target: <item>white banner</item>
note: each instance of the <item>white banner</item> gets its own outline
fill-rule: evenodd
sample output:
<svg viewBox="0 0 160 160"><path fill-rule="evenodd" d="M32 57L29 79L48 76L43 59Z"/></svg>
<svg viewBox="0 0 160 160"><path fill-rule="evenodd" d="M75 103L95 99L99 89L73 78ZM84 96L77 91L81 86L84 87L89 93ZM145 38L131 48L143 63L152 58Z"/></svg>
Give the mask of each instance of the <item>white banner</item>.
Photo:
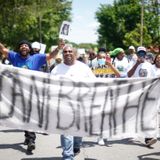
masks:
<svg viewBox="0 0 160 160"><path fill-rule="evenodd" d="M81 136L96 136L103 135L103 137L110 138L141 137L154 137L158 135L158 121L157 116L159 104L159 99L160 83L159 78L141 79L143 78L125 79L98 78L96 79L83 79L79 80L62 77L53 76L49 74L36 71L32 71L24 69L12 67L13 66L0 65L0 124L9 127L16 129L28 130L32 130L36 132L42 132L74 135Z"/></svg>

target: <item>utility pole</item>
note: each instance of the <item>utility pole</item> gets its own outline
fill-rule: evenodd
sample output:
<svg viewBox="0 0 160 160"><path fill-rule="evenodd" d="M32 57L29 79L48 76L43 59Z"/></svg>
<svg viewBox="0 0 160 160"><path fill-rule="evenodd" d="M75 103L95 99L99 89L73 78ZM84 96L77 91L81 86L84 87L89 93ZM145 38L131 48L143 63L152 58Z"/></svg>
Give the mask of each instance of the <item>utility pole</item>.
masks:
<svg viewBox="0 0 160 160"><path fill-rule="evenodd" d="M142 3L141 6L141 21L140 34L140 44L142 47L143 43L143 33L144 19L144 0L142 0L141 3Z"/></svg>

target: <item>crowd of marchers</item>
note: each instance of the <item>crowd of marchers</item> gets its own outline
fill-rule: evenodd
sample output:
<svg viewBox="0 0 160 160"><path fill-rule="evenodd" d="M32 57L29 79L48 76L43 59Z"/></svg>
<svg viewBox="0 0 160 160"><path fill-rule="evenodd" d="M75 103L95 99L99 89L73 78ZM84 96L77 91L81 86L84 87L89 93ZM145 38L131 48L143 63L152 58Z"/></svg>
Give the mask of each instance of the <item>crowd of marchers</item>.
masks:
<svg viewBox="0 0 160 160"><path fill-rule="evenodd" d="M57 46L49 53L40 53L41 48L41 44L37 42L35 43L30 43L26 40L22 40L18 45L17 50L11 50L6 47L0 42L0 52L2 55L2 64L9 64L17 67L46 72L50 74L57 75L64 75L69 77L88 78L101 78L99 77L108 78L121 78L144 77L155 77L160 76L160 52L159 49L155 55L149 47L141 46L137 47L129 46L127 50L122 49L124 48L118 47L111 51L105 48L100 47L97 51L90 49L86 51L84 49L83 51L73 47L71 44L66 44L64 40L60 40ZM76 137L69 135L61 135L60 138L62 149L63 149L62 156L64 160L73 160L75 155L77 155L80 151L81 146L82 142L82 137ZM25 135L24 145L27 145L27 152L31 153L35 148L36 133L29 131L24 131ZM149 147L157 142L157 137L146 137L144 141L147 147ZM96 142L100 145L104 145L108 141L102 137L99 137Z"/></svg>

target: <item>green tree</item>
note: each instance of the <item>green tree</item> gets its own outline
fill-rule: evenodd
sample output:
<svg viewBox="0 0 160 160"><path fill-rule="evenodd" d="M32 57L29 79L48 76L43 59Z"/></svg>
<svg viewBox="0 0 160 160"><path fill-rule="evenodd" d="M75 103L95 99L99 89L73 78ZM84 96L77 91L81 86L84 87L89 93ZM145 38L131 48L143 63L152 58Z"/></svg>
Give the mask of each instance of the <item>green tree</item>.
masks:
<svg viewBox="0 0 160 160"><path fill-rule="evenodd" d="M140 33L139 35L140 31L140 27L141 28L140 24L137 24L137 27L132 31L128 33L126 33L124 38L123 43L125 46L130 46L131 44L135 46L136 47L140 46ZM147 46L148 46L152 43L152 39L150 35L149 33L148 35L148 31L146 27L144 25L143 30L143 34L144 44L142 45Z"/></svg>
<svg viewBox="0 0 160 160"><path fill-rule="evenodd" d="M139 30L138 25L141 21L141 5L142 5L140 0L115 0L113 6L109 5L101 5L99 9L96 13L96 17L98 21L100 24L100 26L98 30L99 36L99 42L98 40L99 45L103 45L104 44L111 49L115 48L116 47L121 47L126 48L129 46L127 45L136 44L138 45L140 40L139 37L140 32L136 32ZM148 3L145 4L144 17L144 32L145 36L144 40L144 44L147 44L151 42L155 43L155 42L158 38L160 39L159 34L158 36L159 30L158 31L159 25L159 23L157 26L158 19L157 12L150 11L153 6L153 3L148 4ZM154 3L154 7L156 7L157 9L156 3ZM148 37L149 39L145 38Z"/></svg>
<svg viewBox="0 0 160 160"><path fill-rule="evenodd" d="M46 1L38 0L0 0L0 8L1 12L0 17L0 35L1 33L0 41L5 44L13 48L14 48L17 43L18 42L23 39L26 39L30 41L39 41L44 43L48 45L49 46L56 43L58 39L58 35L60 26L63 20L70 20L71 10L71 6L72 2L68 0L44 0Z"/></svg>
<svg viewBox="0 0 160 160"><path fill-rule="evenodd" d="M115 1L113 6L109 5L102 5L96 13L96 17L100 25L98 32L99 34L99 43L101 46L104 42L106 46L112 49L115 47L125 47L122 40L124 39L124 35L129 31L134 29L136 25L136 23L140 21L140 16L138 11L140 11L140 7L138 4L137 0L123 0L119 1Z"/></svg>
<svg viewBox="0 0 160 160"><path fill-rule="evenodd" d="M148 31L151 36L153 40L153 43L159 43L160 45L160 1L158 0L145 0L145 22L148 29Z"/></svg>

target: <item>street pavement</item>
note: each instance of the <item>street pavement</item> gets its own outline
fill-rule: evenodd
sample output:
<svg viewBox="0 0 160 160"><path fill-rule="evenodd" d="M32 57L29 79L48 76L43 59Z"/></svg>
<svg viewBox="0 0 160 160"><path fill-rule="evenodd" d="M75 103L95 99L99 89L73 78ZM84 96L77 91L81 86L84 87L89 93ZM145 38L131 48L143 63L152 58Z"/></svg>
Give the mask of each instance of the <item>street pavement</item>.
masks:
<svg viewBox="0 0 160 160"><path fill-rule="evenodd" d="M110 140L106 141L106 145L104 146L99 146L97 143L97 138L85 137L83 139L83 146L82 146L80 154L78 154L75 158L75 160L160 160L160 141L158 140L156 144L153 145L153 148L147 148L144 144L144 139L131 139L113 140L115 141ZM24 137L24 132L22 131L15 130L2 127L0 129L0 160L61 160L62 156L61 157L62 149L60 145L60 136L55 134L49 135L47 135L37 134L36 145L36 149L34 150L32 155L30 155L26 154L26 150L27 146L23 145Z"/></svg>

